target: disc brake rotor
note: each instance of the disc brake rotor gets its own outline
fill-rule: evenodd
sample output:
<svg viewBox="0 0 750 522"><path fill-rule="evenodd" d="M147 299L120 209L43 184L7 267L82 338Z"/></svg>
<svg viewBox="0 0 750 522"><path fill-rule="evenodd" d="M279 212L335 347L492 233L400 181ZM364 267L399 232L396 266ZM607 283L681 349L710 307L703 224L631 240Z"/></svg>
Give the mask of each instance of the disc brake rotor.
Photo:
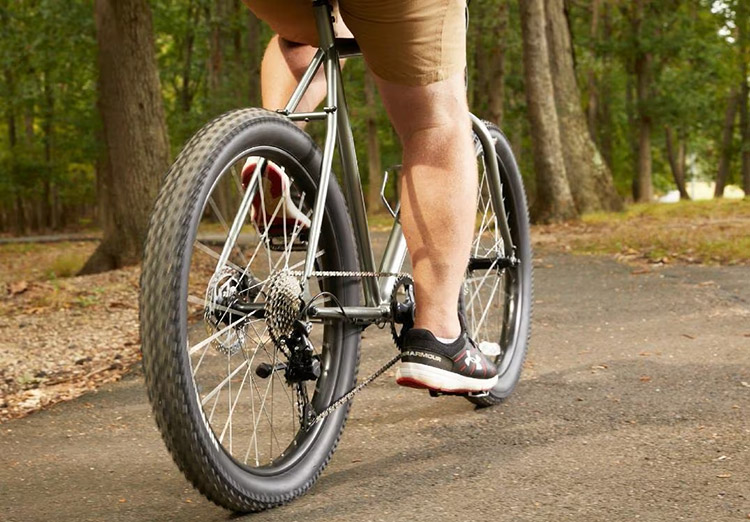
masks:
<svg viewBox="0 0 750 522"><path fill-rule="evenodd" d="M211 341L211 346L222 354L232 356L239 352L243 347L246 336L246 328L244 323L241 319L241 314L232 311L232 306L238 299L241 292L246 291L246 286L235 270L227 266L213 275L206 290L204 316L207 333L214 336L219 331L224 330L220 335Z"/></svg>

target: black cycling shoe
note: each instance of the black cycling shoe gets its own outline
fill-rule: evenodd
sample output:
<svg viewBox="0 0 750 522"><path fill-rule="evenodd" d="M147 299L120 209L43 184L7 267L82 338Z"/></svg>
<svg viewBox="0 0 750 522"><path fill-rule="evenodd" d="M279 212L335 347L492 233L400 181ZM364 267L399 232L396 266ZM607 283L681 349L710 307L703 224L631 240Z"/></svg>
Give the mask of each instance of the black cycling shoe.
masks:
<svg viewBox="0 0 750 522"><path fill-rule="evenodd" d="M401 364L397 372L397 384L415 388L426 388L431 390L449 393L469 393L486 391L494 387L498 379L496 366L475 344L464 331L457 340L450 344L445 344L437 340L429 330L412 328L405 333L403 344Z"/></svg>

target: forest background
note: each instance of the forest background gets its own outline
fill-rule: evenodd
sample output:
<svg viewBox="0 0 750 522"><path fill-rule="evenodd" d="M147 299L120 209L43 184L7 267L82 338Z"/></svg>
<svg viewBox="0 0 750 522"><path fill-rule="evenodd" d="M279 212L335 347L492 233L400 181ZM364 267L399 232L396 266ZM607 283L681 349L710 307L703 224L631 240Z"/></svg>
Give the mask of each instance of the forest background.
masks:
<svg viewBox="0 0 750 522"><path fill-rule="evenodd" d="M646 201L676 188L687 199L686 180L716 181L716 196L722 196L725 185L736 184L750 194L750 119L749 115L750 9L746 0L474 0L469 28L469 100L474 113L499 123L511 141L525 179L535 221L548 222L575 218L586 212L621 210L624 203ZM273 33L238 0L78 0L70 3L50 0L0 0L0 233L14 235L83 229L103 224L114 210L106 186L125 192L141 186L130 176L147 176L146 186L156 185L182 146L205 122L230 109L260 104L259 72L263 51ZM347 90L370 211L378 211L382 171L400 162L400 149L362 60L350 60L345 69ZM146 98L144 127L122 130L111 111L125 113ZM135 142L128 137L149 127L169 138ZM124 166L113 160L124 153L135 162ZM386 194L395 196L395 181L391 181ZM322 128L308 127L318 138ZM110 268L124 263L114 259Z"/></svg>

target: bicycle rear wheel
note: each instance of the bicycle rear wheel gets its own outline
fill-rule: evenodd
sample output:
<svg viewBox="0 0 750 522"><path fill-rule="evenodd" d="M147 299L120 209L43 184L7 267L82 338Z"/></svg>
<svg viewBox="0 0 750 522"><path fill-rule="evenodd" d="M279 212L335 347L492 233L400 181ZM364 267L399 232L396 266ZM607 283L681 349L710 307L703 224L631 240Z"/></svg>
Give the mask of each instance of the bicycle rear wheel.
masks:
<svg viewBox="0 0 750 522"><path fill-rule="evenodd" d="M290 346L278 341L278 326L267 305L274 294L292 312L301 291L300 276L307 248L304 217L310 218L318 187L322 153L310 138L284 117L257 108L231 112L206 125L189 142L168 173L152 217L144 256L140 305L143 360L146 383L158 427L177 465L200 492L219 505L238 512L257 511L283 504L303 494L313 484L330 459L340 437L348 411L348 405L310 427L309 419L354 386L359 356L360 330L344 321L310 323L308 364L319 364L319 376L309 375L300 381L285 370L291 358ZM341 190L331 176L316 260L316 270L355 271L359 269L351 225ZM359 282L353 278L333 277L309 281L312 295L326 292L344 306L359 304ZM254 181L245 166L248 158L269 162L289 180L263 172ZM241 227L225 264L219 265L234 222ZM252 201L252 210L235 219L246 191L253 191L244 201ZM281 181L290 198L279 197L273 186ZM280 280L289 291L279 295Z"/></svg>
<svg viewBox="0 0 750 522"><path fill-rule="evenodd" d="M500 354L494 357L499 377L497 384L486 396L467 398L481 407L500 403L512 393L520 378L530 333L533 293L532 252L530 242L530 229L527 203L521 175L508 141L498 127L491 123L485 122L493 139L500 172L505 209L495 209L492 201L490 185L484 156L487 152L478 145L479 184L477 223L471 253L472 261L485 260L469 264L460 301L467 328L472 338L478 343L486 342L500 345ZM497 214L502 211L506 214L515 251L511 252L500 236ZM493 262L488 268L486 260L507 260L513 254L518 261L515 266L505 267Z"/></svg>

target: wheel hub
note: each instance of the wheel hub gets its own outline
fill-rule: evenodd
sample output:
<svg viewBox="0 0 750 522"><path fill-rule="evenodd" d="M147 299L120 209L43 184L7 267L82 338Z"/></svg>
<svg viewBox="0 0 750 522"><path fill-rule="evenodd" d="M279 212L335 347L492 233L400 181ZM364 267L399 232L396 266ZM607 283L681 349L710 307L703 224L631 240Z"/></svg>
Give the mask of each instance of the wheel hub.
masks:
<svg viewBox="0 0 750 522"><path fill-rule="evenodd" d="M242 349L246 337L245 324L241 319L245 316L235 311L233 307L243 294L247 295L249 290L246 277L242 277L235 269L225 267L213 275L206 291L204 315L207 332L211 335L222 332L210 343L216 350L225 355L234 355Z"/></svg>

